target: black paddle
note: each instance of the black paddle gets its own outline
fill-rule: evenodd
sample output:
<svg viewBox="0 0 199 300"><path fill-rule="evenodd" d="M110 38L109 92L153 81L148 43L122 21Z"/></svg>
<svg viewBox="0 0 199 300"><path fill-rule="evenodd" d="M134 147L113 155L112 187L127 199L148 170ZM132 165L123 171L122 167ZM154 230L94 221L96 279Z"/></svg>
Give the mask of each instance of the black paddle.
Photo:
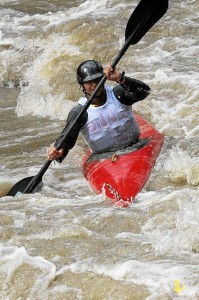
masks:
<svg viewBox="0 0 199 300"><path fill-rule="evenodd" d="M122 48L119 52L117 56L112 63L112 67L115 68L117 64L128 49L130 45L138 43L139 41L159 19L164 15L167 10L168 6L168 0L141 0L133 12L127 23L125 34L125 42ZM36 192L41 188L42 184L42 177L50 165L52 161L51 160L47 160L39 172L36 176L28 177L23 179L14 185L7 195L10 196L14 196L18 193L32 193ZM85 113L103 84L104 84L107 79L105 75L104 75L91 96L82 109L76 118L69 127L67 133L60 142L56 149L59 150L61 149L64 142Z"/></svg>

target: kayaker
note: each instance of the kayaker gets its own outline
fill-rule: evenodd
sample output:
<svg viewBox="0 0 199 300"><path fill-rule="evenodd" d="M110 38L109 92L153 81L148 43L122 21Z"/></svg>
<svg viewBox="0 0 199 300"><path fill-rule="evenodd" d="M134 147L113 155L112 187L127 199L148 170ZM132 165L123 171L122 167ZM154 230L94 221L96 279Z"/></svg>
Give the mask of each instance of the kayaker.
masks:
<svg viewBox="0 0 199 300"><path fill-rule="evenodd" d="M134 143L139 137L140 131L132 111L132 105L137 102L144 99L149 95L150 89L148 85L139 80L125 76L124 72L120 73L117 69L113 69L111 65L107 64L104 69L100 63L94 60L87 60L79 65L77 69L77 80L83 92L84 96L79 99L78 104L69 113L67 118L66 125L61 134L53 146L50 147L48 151L48 159L53 160L55 159L60 162L64 159L70 149L74 147L80 131L82 133L89 147L93 153L97 153L109 151L115 151L126 147ZM95 88L105 73L108 80L118 83L114 88L106 84L101 87L93 101L83 116L80 122L76 126L72 134L68 135L66 142L60 150L56 150L56 146L62 138L65 135L70 124L76 117L95 89Z"/></svg>

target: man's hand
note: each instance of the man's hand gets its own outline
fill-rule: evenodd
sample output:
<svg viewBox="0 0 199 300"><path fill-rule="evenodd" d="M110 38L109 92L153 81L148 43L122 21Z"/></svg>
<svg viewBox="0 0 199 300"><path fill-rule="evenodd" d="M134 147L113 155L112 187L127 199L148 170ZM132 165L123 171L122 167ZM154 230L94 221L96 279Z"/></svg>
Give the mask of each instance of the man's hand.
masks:
<svg viewBox="0 0 199 300"><path fill-rule="evenodd" d="M54 160L62 156L63 156L64 151L63 149L57 150L56 149L54 146L52 146L48 149L48 153L47 156L49 160Z"/></svg>
<svg viewBox="0 0 199 300"><path fill-rule="evenodd" d="M115 69L117 68L113 69L111 65L111 64L108 63L104 69L104 73L106 76L108 80L114 81L118 82L120 79L122 74L118 71Z"/></svg>

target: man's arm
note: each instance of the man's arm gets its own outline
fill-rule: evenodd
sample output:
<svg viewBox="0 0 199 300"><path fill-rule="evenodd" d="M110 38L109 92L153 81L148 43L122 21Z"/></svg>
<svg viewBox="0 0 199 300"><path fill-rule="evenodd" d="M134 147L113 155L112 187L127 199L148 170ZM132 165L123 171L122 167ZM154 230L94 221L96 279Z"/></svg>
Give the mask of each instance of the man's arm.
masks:
<svg viewBox="0 0 199 300"><path fill-rule="evenodd" d="M63 155L55 159L59 162L63 162L62 161L66 156L68 154L69 150L73 148L75 144L78 137L80 131L82 127L83 127L87 120L88 116L87 112L83 115L81 121L77 123L72 132L70 133L68 133L70 126L77 116L81 110L82 109L82 105L78 104L77 106L72 109L69 113L67 118L66 125L61 134L57 139L54 145L55 149L56 148L61 140L66 134L67 138L61 148L63 149L62 154Z"/></svg>
<svg viewBox="0 0 199 300"><path fill-rule="evenodd" d="M150 91L150 87L142 81L125 76L123 81L122 84L120 84L114 87L113 91L116 98L123 104L127 105L131 105L146 98L149 95Z"/></svg>

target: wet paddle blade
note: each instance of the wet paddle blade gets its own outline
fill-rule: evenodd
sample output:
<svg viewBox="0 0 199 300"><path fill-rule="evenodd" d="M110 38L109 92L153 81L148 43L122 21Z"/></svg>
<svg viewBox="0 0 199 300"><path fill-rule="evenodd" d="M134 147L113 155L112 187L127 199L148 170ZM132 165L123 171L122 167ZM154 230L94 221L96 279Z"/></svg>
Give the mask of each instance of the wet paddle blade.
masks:
<svg viewBox="0 0 199 300"><path fill-rule="evenodd" d="M42 185L42 177L50 165L52 161L48 160L47 160L40 170L36 176L33 176L25 178L16 183L8 193L7 196L14 196L18 194L19 193L33 193L37 192L41 189Z"/></svg>
<svg viewBox="0 0 199 300"><path fill-rule="evenodd" d="M135 9L128 21L126 28L125 34L125 38L126 42L129 39L128 43L132 45L138 43L139 41L162 16L164 15L168 8L168 0L141 0L137 7Z"/></svg>
<svg viewBox="0 0 199 300"><path fill-rule="evenodd" d="M14 185L8 193L7 196L17 196L19 194L24 193L24 192L27 187L31 182L35 176L30 176L32 177L27 177L21 180ZM40 181L40 182L35 188L32 192L33 193L40 191L42 187L42 181Z"/></svg>

